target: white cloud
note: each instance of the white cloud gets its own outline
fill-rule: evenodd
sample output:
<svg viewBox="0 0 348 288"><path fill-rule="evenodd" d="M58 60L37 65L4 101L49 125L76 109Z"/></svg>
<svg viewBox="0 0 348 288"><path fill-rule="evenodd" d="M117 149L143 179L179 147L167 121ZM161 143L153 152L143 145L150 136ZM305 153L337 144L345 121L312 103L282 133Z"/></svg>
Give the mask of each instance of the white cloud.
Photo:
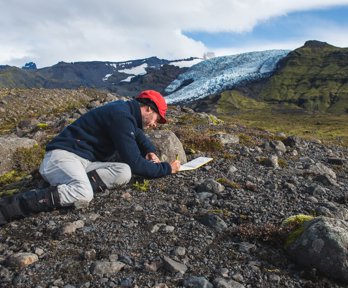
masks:
<svg viewBox="0 0 348 288"><path fill-rule="evenodd" d="M196 31L219 32L223 31L238 32L250 31L257 24L270 18L301 10L315 8L323 8L335 5L348 5L348 0L308 0L304 1L286 0L184 0L169 1L165 0L98 0L30 0L0 0L0 9L1 13L0 22L0 64L7 64L20 66L29 61L35 61L39 67L52 65L60 61L70 62L99 60L118 61L155 56L168 59L174 59L192 56L201 56L209 49L202 43L189 38L182 31ZM321 31L321 35L325 36L325 31Z"/></svg>

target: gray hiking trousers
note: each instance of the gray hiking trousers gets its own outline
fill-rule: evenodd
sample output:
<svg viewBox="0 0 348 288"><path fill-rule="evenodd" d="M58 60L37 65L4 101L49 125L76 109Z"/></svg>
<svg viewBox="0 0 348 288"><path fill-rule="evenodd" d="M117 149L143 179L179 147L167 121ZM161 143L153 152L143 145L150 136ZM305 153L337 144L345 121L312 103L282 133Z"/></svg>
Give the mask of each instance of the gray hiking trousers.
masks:
<svg viewBox="0 0 348 288"><path fill-rule="evenodd" d="M109 190L110 189L116 186L125 184L129 182L131 178L131 169L127 164L114 162L92 162L73 153L63 150L58 149L47 152L40 166L39 172L45 180L52 186L57 186L61 206L68 206L77 201L81 201L90 202L93 198L93 190L87 175L88 172L95 170Z"/></svg>

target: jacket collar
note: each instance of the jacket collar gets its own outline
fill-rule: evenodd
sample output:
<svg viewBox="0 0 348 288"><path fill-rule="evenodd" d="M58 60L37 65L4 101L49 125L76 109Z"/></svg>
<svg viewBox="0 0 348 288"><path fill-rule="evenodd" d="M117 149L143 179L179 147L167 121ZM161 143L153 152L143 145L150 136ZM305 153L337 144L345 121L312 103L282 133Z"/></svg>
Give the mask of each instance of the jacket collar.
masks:
<svg viewBox="0 0 348 288"><path fill-rule="evenodd" d="M129 101L128 101L130 108L131 113L136 120L138 128L143 129L143 126L141 112L139 103L135 100L131 100Z"/></svg>

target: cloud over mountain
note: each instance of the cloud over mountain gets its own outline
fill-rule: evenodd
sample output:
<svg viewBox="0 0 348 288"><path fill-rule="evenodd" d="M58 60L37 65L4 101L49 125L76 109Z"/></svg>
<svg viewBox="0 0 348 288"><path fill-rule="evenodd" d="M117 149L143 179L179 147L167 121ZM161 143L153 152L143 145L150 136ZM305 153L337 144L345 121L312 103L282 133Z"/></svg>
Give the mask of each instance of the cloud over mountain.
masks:
<svg viewBox="0 0 348 288"><path fill-rule="evenodd" d="M257 25L283 15L297 11L330 7L336 5L348 5L348 0L336 0L330 1L318 0L295 2L290 0L282 1L270 0L260 1L256 0L240 1L204 1L194 0L189 2L180 0L174 2L157 0L147 1L137 0L123 1L102 0L98 2L90 0L80 1L57 0L51 1L38 0L28 1L21 0L11 1L0 0L0 6L2 13L0 20L0 39L2 44L0 48L0 64L7 64L21 66L26 62L33 61L40 67L51 65L61 61L69 62L98 60L103 61L118 61L156 56L160 58L171 59L185 58L192 56L202 56L209 48L204 41L190 37L188 32L197 31L203 31L208 33L225 32L245 33L252 30ZM266 43L259 43L259 47L265 48ZM329 42L337 45L334 41ZM290 49L296 47L286 47Z"/></svg>

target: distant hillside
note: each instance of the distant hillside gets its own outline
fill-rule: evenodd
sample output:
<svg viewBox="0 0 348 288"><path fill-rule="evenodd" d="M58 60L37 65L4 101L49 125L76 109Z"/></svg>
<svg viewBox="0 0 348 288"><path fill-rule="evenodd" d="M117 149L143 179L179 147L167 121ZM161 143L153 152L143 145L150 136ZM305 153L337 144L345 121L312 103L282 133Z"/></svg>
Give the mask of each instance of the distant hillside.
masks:
<svg viewBox="0 0 348 288"><path fill-rule="evenodd" d="M313 111L340 113L348 113L348 48L341 48L335 47L324 42L314 41L307 41L304 46L293 51L280 61L278 67L275 71L272 77L243 87L239 87L239 92L247 96L271 103L278 103L293 104L306 110Z"/></svg>
<svg viewBox="0 0 348 288"><path fill-rule="evenodd" d="M60 62L53 66L40 69L29 69L6 66L0 66L0 88L46 88L51 89L55 88L74 89L82 87L101 89L129 96L134 96L140 91L146 89L156 89L163 93L166 86L167 86L181 73L187 70L186 68L202 60L197 58L192 58L172 61L153 57L148 58L123 62L103 62L99 61L89 62L80 62L70 63Z"/></svg>

